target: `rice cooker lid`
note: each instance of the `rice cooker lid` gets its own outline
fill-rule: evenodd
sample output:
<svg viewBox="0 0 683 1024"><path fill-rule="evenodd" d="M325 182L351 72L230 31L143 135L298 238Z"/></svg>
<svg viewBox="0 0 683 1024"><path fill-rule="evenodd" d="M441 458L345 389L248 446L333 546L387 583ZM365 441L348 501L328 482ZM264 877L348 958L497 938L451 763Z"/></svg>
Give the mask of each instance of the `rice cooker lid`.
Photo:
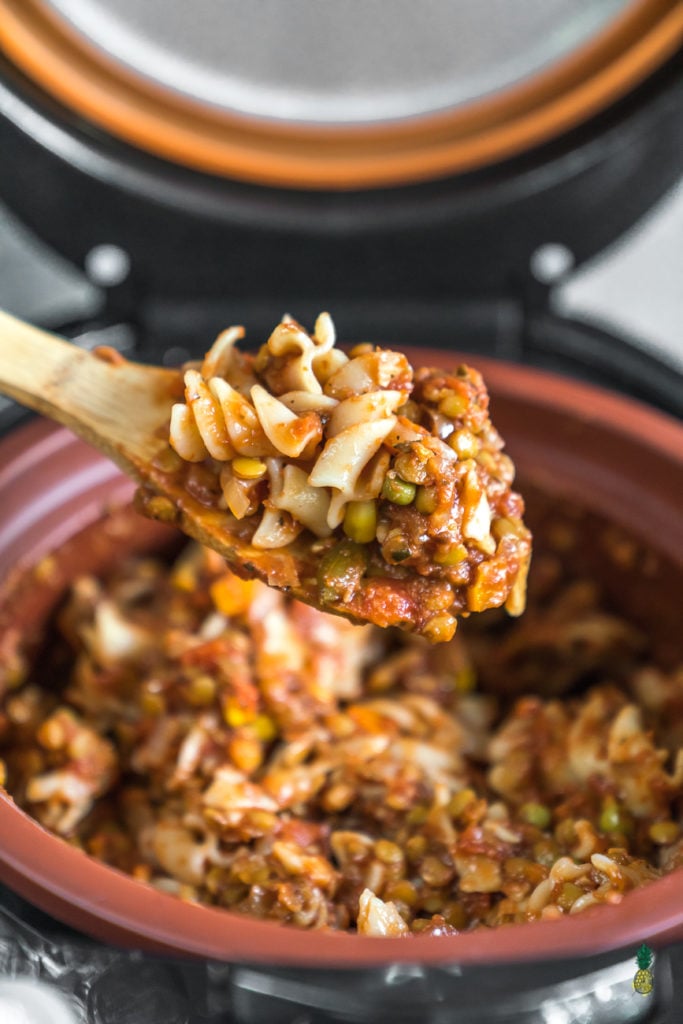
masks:
<svg viewBox="0 0 683 1024"><path fill-rule="evenodd" d="M343 293L383 298L399 294L502 294L529 277L531 256L548 241L570 252L574 266L599 251L634 222L680 174L683 158L672 126L683 77L675 56L683 41L683 7L678 0L483 0L363 0L287 0L196 0L0 0L0 193L39 235L81 267L104 245L119 248L140 293L164 298L270 294L323 296L332 304Z"/></svg>
<svg viewBox="0 0 683 1024"><path fill-rule="evenodd" d="M442 0L338 0L334 5L313 0L258 0L202 0L198 3L127 0L0 0L0 42L13 61L59 101L111 134L160 157L205 172L272 186L325 189L370 188L423 181L488 166L560 135L624 96L674 53L683 35L683 10L676 0L482 0L475 4Z"/></svg>

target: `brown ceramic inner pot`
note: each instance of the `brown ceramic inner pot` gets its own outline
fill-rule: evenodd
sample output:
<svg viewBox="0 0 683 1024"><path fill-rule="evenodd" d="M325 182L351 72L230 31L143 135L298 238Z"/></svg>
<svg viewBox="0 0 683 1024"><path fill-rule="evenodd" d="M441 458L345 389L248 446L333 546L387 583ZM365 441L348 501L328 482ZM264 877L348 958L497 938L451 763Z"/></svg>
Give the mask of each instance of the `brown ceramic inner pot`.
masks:
<svg viewBox="0 0 683 1024"><path fill-rule="evenodd" d="M485 375L492 398L492 416L518 469L518 487L525 495L537 549L549 546L558 516L570 519L581 540L571 555L575 568L599 580L616 609L648 631L656 660L667 668L683 657L679 599L683 582L683 524L679 510L683 487L683 425L637 403L593 387L534 370L470 357ZM629 894L619 905L596 908L558 922L542 922L444 937L425 936L409 941L301 931L179 901L96 861L44 830L0 791L0 879L49 913L105 941L150 949L256 963L367 967L404 961L428 963L487 963L597 953L622 946L683 940L683 871L678 870ZM21 630L29 647L39 648L51 614L78 573L105 573L127 554L178 549L179 539L173 530L138 517L127 505L133 487L115 467L63 429L35 420L0 443L0 639L7 630ZM454 365L460 357L452 353L419 350L406 353L414 365Z"/></svg>

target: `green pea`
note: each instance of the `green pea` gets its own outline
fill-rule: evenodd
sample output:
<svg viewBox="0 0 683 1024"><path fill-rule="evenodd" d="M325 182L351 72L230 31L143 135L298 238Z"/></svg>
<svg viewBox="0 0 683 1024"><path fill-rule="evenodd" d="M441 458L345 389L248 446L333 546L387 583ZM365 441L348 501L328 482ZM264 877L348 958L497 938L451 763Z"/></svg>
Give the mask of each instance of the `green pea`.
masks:
<svg viewBox="0 0 683 1024"><path fill-rule="evenodd" d="M467 411L468 401L466 396L458 393L453 392L442 399L439 404L439 412L452 419L457 419Z"/></svg>
<svg viewBox="0 0 683 1024"><path fill-rule="evenodd" d="M406 481L398 476L387 475L384 480L382 491L382 497L387 500L397 505L404 506L411 504L415 498L416 490L416 485Z"/></svg>
<svg viewBox="0 0 683 1024"><path fill-rule="evenodd" d="M437 506L436 496L433 489L427 486L420 486L417 490L415 501L415 506L418 512L424 515L429 515L434 512Z"/></svg>
<svg viewBox="0 0 683 1024"><path fill-rule="evenodd" d="M349 502L346 508L343 524L344 533L353 541L360 544L366 544L375 539L377 524L377 509L375 500L355 501Z"/></svg>
<svg viewBox="0 0 683 1024"><path fill-rule="evenodd" d="M433 561L437 564L445 567L457 565L467 557L467 548L461 544L457 544L448 549L436 552L433 557Z"/></svg>
<svg viewBox="0 0 683 1024"><path fill-rule="evenodd" d="M626 832L629 828L629 823L628 818L617 802L612 798L607 798L604 803L599 822L599 827L601 831L605 833L618 832Z"/></svg>
<svg viewBox="0 0 683 1024"><path fill-rule="evenodd" d="M562 909L568 913L575 902L580 898L585 895L586 890L571 882L565 882L562 886L557 902Z"/></svg>
<svg viewBox="0 0 683 1024"><path fill-rule="evenodd" d="M540 829L546 829L550 824L552 817L550 809L542 804L534 802L526 802L520 809L520 816L528 823Z"/></svg>

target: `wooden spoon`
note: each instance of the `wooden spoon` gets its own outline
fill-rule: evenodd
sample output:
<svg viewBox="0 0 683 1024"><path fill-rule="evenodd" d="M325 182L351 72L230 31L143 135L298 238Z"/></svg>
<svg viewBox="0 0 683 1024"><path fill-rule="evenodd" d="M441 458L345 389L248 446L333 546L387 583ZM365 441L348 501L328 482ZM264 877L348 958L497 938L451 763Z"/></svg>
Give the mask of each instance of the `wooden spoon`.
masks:
<svg viewBox="0 0 683 1024"><path fill-rule="evenodd" d="M313 605L320 606L316 576L319 556L313 556L305 543L296 541L285 548L267 552L251 546L243 523L233 520L233 529L226 525L226 512L208 508L186 492L182 478L164 469L169 452L168 431L171 405L183 398L183 378L179 370L143 365L125 360L117 351L105 347L88 352L56 336L0 311L0 392L43 415L60 422L104 454L141 485L136 504L144 514L176 525L185 533L220 553L234 570L244 577L259 579ZM346 609L326 605L326 609L357 618Z"/></svg>
<svg viewBox="0 0 683 1024"><path fill-rule="evenodd" d="M172 405L184 398L183 374L178 370L143 365L125 360L115 349L104 347L90 352L0 311L0 391L22 404L64 425L113 461L140 485L135 504L144 515L175 525L187 535L218 552L240 577L257 579L315 607L362 623L370 621L383 626L393 624L393 609L383 610L376 600L373 610L357 600L352 607L328 597L322 605L317 573L322 556L313 543L300 537L285 547L265 551L250 544L253 525L228 516L224 510L208 507L187 491L183 476L168 470L170 413ZM395 582L387 580L387 591L395 590Z"/></svg>
<svg viewBox="0 0 683 1024"><path fill-rule="evenodd" d="M503 535L497 548L490 534L490 562L482 566L480 551L471 567L473 583L460 577L452 585L436 575L428 579L415 568L389 565L375 550L337 535L321 540L304 530L288 545L266 550L252 546L254 516L239 520L226 510L216 475L202 465L195 467L178 459L168 444L171 405L183 399L183 376L180 371L131 363L111 348L100 348L91 353L0 311L0 391L40 413L59 421L107 456L140 484L136 504L144 514L178 526L183 532L219 552L239 576L258 579L316 607L345 616L355 621L397 626L423 633L434 642L451 638L458 616L514 598L517 607L507 606L516 615L523 605L523 590L530 538L520 521L514 538ZM475 495L465 495L471 517L484 499L477 486ZM469 462L458 463L463 493L469 485L463 476ZM448 447L448 465L455 457Z"/></svg>

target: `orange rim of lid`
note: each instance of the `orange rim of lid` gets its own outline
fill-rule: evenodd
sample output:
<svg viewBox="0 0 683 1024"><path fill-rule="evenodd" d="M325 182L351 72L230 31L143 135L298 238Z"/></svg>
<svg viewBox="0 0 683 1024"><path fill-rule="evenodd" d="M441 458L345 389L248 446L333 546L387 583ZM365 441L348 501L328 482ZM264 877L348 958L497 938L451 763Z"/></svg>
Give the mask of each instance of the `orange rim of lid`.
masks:
<svg viewBox="0 0 683 1024"><path fill-rule="evenodd" d="M211 108L143 78L92 46L39 0L0 0L0 45L12 63L64 105L116 137L158 157L205 172L262 185L302 189L367 189L421 182L481 168L519 154L565 133L620 99L671 58L683 43L683 4L678 0L636 0L593 38L547 69L508 89L462 106L418 117L360 125L318 125L268 120Z"/></svg>

